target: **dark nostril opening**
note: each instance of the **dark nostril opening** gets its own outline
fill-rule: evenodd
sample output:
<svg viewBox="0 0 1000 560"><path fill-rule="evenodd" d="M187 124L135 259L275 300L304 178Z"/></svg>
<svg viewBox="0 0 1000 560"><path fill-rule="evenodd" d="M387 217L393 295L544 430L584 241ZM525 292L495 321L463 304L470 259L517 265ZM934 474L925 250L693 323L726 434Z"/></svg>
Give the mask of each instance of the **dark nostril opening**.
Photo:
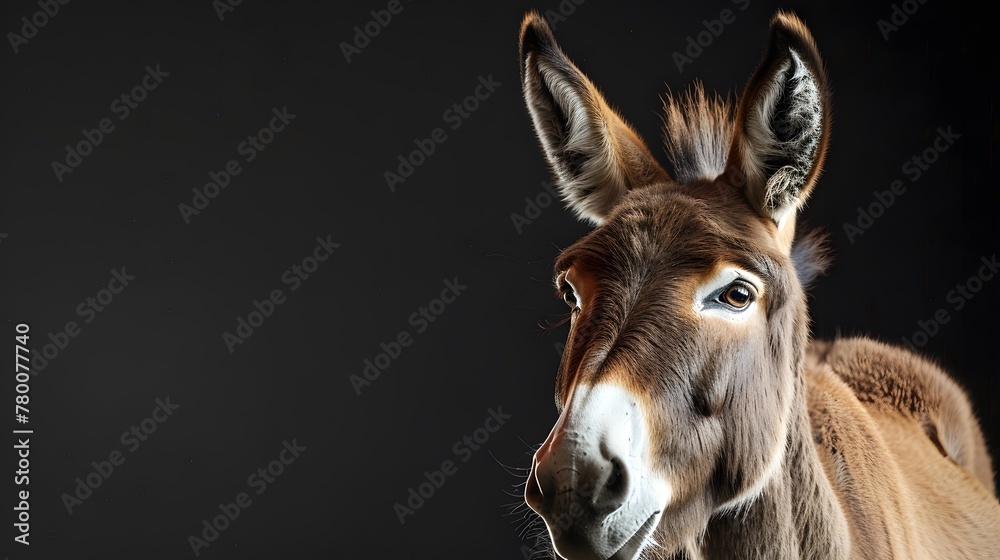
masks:
<svg viewBox="0 0 1000 560"><path fill-rule="evenodd" d="M607 515L623 506L628 497L629 491L629 483L626 465L617 458L609 458L601 470L605 477L592 503L598 513L602 515Z"/></svg>
<svg viewBox="0 0 1000 560"><path fill-rule="evenodd" d="M611 459L612 470L605 484L605 488L612 493L617 494L622 490L623 484L623 473L620 465L616 459Z"/></svg>

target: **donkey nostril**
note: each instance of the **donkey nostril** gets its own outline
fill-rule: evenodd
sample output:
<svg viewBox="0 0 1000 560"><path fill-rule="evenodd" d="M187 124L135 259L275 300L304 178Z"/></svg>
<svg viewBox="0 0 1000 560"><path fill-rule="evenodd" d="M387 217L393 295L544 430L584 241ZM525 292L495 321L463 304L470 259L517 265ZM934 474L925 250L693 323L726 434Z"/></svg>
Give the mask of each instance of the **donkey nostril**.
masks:
<svg viewBox="0 0 1000 560"><path fill-rule="evenodd" d="M525 501L530 508L538 514L542 514L544 507L544 495L542 491L541 486L537 478L537 464L535 464L529 473L525 486Z"/></svg>
<svg viewBox="0 0 1000 560"><path fill-rule="evenodd" d="M616 494L622 490L623 478L623 472L617 460L611 459L612 470L605 484L607 490Z"/></svg>
<svg viewBox="0 0 1000 560"><path fill-rule="evenodd" d="M617 458L610 458L600 471L606 476L592 504L601 515L606 515L621 508L628 499L629 491L629 485L627 465Z"/></svg>

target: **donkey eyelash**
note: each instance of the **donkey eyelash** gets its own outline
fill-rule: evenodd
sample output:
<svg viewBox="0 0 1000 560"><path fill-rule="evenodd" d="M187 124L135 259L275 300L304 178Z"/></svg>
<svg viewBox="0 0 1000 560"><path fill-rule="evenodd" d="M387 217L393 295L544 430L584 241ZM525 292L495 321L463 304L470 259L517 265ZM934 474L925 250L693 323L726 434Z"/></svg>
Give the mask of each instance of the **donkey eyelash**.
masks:
<svg viewBox="0 0 1000 560"><path fill-rule="evenodd" d="M569 291L575 291L571 284L567 281L567 275L568 271L563 271L558 273L555 280L556 296L560 298L564 297L565 293Z"/></svg>
<svg viewBox="0 0 1000 560"><path fill-rule="evenodd" d="M557 286L563 286L568 283L567 278L571 268L569 265L565 267L557 270L555 278L555 282Z"/></svg>

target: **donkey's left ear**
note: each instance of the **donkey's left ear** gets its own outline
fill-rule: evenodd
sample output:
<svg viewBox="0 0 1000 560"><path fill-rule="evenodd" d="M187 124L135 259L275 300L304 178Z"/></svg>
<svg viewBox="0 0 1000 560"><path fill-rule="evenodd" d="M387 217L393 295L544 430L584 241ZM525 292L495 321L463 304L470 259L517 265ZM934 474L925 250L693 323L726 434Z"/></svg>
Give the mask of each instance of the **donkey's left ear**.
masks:
<svg viewBox="0 0 1000 560"><path fill-rule="evenodd" d="M751 78L739 102L726 172L720 179L728 184L743 186L748 199L757 211L773 220L781 230L794 229L795 212L808 196L819 176L824 158L829 135L830 113L830 98L825 70L812 36L800 19L790 13L778 12L772 20L767 48L762 63Z"/></svg>

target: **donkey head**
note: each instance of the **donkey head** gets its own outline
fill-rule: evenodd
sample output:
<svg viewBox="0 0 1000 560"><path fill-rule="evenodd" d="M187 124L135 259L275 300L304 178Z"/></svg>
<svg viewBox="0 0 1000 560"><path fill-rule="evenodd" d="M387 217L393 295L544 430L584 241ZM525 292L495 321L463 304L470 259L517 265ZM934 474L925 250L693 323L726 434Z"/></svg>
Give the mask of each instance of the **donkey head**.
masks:
<svg viewBox="0 0 1000 560"><path fill-rule="evenodd" d="M735 110L696 87L690 94L665 100L665 143L675 178L658 164L640 137L561 50L542 17L528 13L519 34L523 92L538 137L566 205L597 228L561 253L555 267L556 289L571 309L571 328L556 380L557 423L535 454L525 492L526 503L544 519L557 552L565 558L633 559L655 542L666 554L695 542L713 514L751 503L781 468L808 328L802 278L816 272L800 248L817 249L819 242L794 243L795 214L818 178L828 138L829 104L824 68L810 33L794 15L778 13L773 20L763 61L751 78Z"/></svg>

